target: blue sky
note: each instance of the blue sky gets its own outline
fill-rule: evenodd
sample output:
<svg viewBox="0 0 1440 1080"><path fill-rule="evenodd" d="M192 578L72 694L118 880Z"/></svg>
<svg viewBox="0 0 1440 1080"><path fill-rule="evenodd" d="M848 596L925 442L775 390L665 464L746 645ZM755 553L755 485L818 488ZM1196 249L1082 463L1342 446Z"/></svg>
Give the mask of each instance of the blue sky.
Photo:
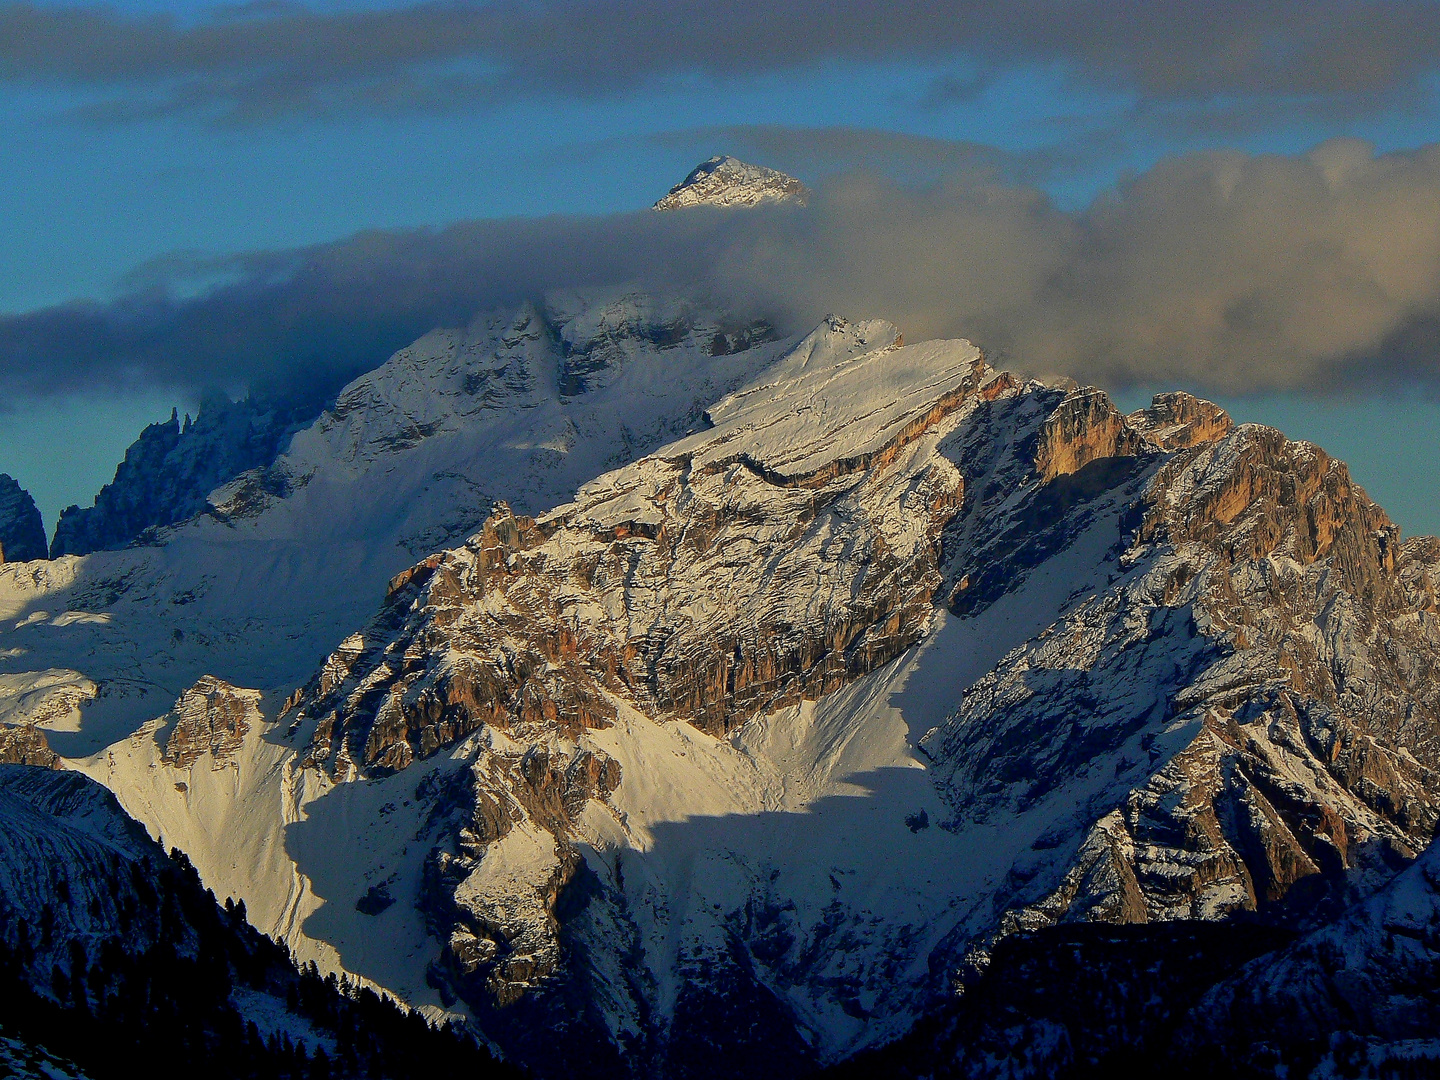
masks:
<svg viewBox="0 0 1440 1080"><path fill-rule="evenodd" d="M1083 215L1189 152L1235 150L1247 155L1300 155L1337 136L1364 139L1379 156L1440 143L1440 80L1424 39L1433 4L1222 5L1216 22L1198 18L1196 5L1139 5L1125 23L1101 25L1115 5L1092 6L1095 36L1049 24L1046 4L1015 5L990 25L966 4L835 5L833 34L803 5L752 3L726 22L726 5L549 4L545 22L507 4L343 4L231 7L128 2L109 5L0 5L0 317L116 302L150 287L204 291L205 283L177 282L172 255L225 256L329 244L359 232L554 215L611 215L644 209L699 160L721 151L789 170L814 184L862 170L881 173L901 192L940 184L983 160L1017 190L1041 193L1057 214ZM1323 343L1277 343L1293 360L1282 374L1217 378L1202 348L1154 380L1142 366L1084 360L1131 404L1147 389L1183 384L1221 399L1242 419L1271 422L1336 452L1409 533L1440 531L1440 459L1434 377L1416 352L1351 386L1347 372L1371 370L1364 340L1344 354L1340 377L1320 377ZM111 365L14 348L0 354L0 466L34 492L50 529L62 505L89 502L142 424L193 407L203 386L131 354ZM1386 335L1440 303L1427 277L1395 302ZM205 376L241 390L249 370L240 362ZM1015 342L1049 340L1068 331L1063 318L1043 335L1016 333ZM1004 245L983 255L1005 273ZM377 31L364 11L395 15ZM846 284L836 297L869 297Z"/></svg>

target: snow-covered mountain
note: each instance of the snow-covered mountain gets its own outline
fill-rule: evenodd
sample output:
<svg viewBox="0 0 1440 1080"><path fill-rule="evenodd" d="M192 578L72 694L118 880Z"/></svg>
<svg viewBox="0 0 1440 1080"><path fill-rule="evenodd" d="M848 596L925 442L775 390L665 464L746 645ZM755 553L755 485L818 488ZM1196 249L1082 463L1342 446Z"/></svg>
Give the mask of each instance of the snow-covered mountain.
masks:
<svg viewBox="0 0 1440 1080"><path fill-rule="evenodd" d="M572 497L577 485L701 424L704 407L781 355L791 345L763 323L739 322L686 303L619 291L551 296L545 302L480 316L468 328L434 332L342 390L335 407L293 437L287 454L212 491L205 512L125 550L0 566L0 619L12 620L0 661L0 721L43 723L66 753L94 752L168 709L183 690L206 673L284 697L328 651L376 610L391 575L479 528L498 498L535 513Z"/></svg>
<svg viewBox="0 0 1440 1080"><path fill-rule="evenodd" d="M276 458L209 493L206 511L125 550L0 566L0 757L88 772L301 959L368 980L433 1013L462 1014L540 1075L790 1075L882 1044L975 985L1013 940L1080 927L1260 922L1306 932L1387 885L1429 842L1440 819L1440 633L1435 603L1440 544L1400 533L1325 452L1177 393L1124 417L1103 392L994 372L968 341L904 343L894 325L829 318L800 341L679 300L617 290L553 296L430 334L352 384Z"/></svg>
<svg viewBox="0 0 1440 1080"><path fill-rule="evenodd" d="M809 197L809 190L801 181L776 170L749 164L727 155L717 155L700 164L652 207L658 211L671 211L701 205L731 208L745 208L767 203L787 203L804 206Z"/></svg>

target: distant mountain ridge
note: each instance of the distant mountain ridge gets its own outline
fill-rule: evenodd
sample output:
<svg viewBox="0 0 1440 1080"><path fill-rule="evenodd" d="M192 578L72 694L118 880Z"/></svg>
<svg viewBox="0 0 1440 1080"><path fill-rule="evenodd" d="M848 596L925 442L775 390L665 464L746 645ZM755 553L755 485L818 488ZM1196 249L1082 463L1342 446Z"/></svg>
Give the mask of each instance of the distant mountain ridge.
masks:
<svg viewBox="0 0 1440 1080"><path fill-rule="evenodd" d="M269 465L284 449L290 436L314 418L319 407L249 398L234 402L220 396L204 403L194 421L187 415L182 423L175 409L168 421L147 426L128 450L113 479L97 495L93 507L70 506L61 513L49 551L50 559L123 547L137 539L149 529L160 528L189 519L205 509L210 491L249 469Z"/></svg>
<svg viewBox="0 0 1440 1080"><path fill-rule="evenodd" d="M29 533L21 554L9 554L9 561L83 554L126 547L151 530L182 523L207 509L209 494L250 470L268 468L287 449L290 437L313 423L329 399L312 391L301 400L266 394L234 401L218 395L203 403L194 421L173 411L169 420L147 426L127 450L113 480L99 491L92 507L65 507L48 544L37 550ZM741 208L776 202L804 204L810 192L799 180L768 168L747 164L725 154L702 163L655 205L657 211L704 205ZM597 354L569 354L561 365L561 391L572 396L585 390L587 370L603 368L607 362L604 346ZM714 330L709 345L719 353L745 350L755 334L774 331L736 326ZM0 521L4 521L5 497L0 489Z"/></svg>

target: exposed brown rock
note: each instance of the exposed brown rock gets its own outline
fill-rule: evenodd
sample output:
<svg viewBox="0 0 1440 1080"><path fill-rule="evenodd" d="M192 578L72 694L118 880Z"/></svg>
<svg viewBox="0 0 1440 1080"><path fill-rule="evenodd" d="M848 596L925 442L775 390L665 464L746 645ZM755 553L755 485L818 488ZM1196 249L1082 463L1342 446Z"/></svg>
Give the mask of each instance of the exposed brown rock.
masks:
<svg viewBox="0 0 1440 1080"><path fill-rule="evenodd" d="M1340 586L1350 594L1387 605L1394 601L1396 559L1400 546L1399 530L1351 479L1346 466L1311 444L1292 442L1273 429L1247 424L1199 457L1185 456L1169 464L1157 480L1156 496L1141 532L1141 540L1164 538L1176 543L1193 542L1216 548L1232 564L1278 555L1291 557L1304 566L1325 558L1341 576Z"/></svg>
<svg viewBox="0 0 1440 1080"><path fill-rule="evenodd" d="M1045 880L1023 867L1010 886L1008 930L1072 920L1133 921L1206 918L1283 906L1301 912L1319 896L1370 887L1426 845L1440 820L1440 630L1433 617L1440 545L1430 539L1400 544L1397 528L1351 479L1342 463L1266 428L1248 426L1180 451L1149 479L1119 563L1137 568L1130 584L1090 598L971 690L954 723L926 741L954 773L952 797L961 814L983 821L1037 804L1103 759L1116 761L1114 786L1094 804L1114 798L1120 807L1084 828L1077 857L1062 879ZM1189 730L1183 746L1161 747Z"/></svg>
<svg viewBox="0 0 1440 1080"><path fill-rule="evenodd" d="M437 984L482 1007L506 1006L551 977L564 960L556 904L564 890L583 887L584 864L571 839L577 816L606 802L621 780L619 763L577 742L586 730L611 726L624 708L724 734L754 715L830 692L897 656L919 639L933 612L942 530L963 503L964 487L954 467L920 442L961 410L1015 391L1015 381L975 362L957 385L896 429L882 447L798 476L772 475L762 464L734 458L701 469L685 457L647 459L581 492L576 502L537 522L500 505L465 546L430 558L391 580L385 609L369 627L343 642L293 704L291 730L313 724L304 762L340 778L391 773L462 739L473 738L474 762L445 804L463 808L425 864L422 907L445 948L431 975ZM511 859L523 860L534 880L500 898L486 881Z"/></svg>
<svg viewBox="0 0 1440 1080"><path fill-rule="evenodd" d="M998 394L1012 384L990 377L978 362L963 385L895 434L885 448L796 482L747 466L692 474L688 460L648 460L635 468L633 495L599 494L542 522L515 515L502 503L465 547L430 559L392 580L387 608L371 629L344 642L303 695L296 715L318 718L307 760L334 770L395 771L488 725L526 737L542 730L571 735L613 723L617 695L650 714L677 716L718 734L758 713L829 692L891 659L919 639L939 583L937 537L962 500L959 477L941 461L903 483L889 475L916 440L972 397ZM838 520L857 537L842 565L813 561ZM895 520L873 520L864 503L892 482L907 508L885 507ZM736 617L696 618L717 602L734 605ZM731 543L746 545L752 565L740 566L729 552ZM816 594L815 564L828 573ZM730 594L715 596L716 574Z"/></svg>
<svg viewBox="0 0 1440 1080"><path fill-rule="evenodd" d="M425 868L425 908L444 947L434 978L476 1006L512 1004L565 966L556 901L588 872L572 841L578 814L603 812L620 767L581 745L585 731L613 724L626 709L725 735L756 714L831 692L898 655L921 637L943 582L956 616L970 619L1085 536L1083 579L1044 627L967 690L957 714L923 742L956 819L936 824L961 828L1053 815L965 932L986 934L1073 920L1137 923L1261 912L1278 919L1327 894L1363 887L1414 853L1440 821L1440 639L1435 623L1440 543L1409 541L1324 452L1253 425L1235 429L1221 409L1184 394L1165 395L1127 420L1100 391L1020 385L980 369L880 450L800 476L781 475L737 456L701 469L700 457L648 458L581 491L575 502L536 522L501 505L473 539L394 578L382 615L339 647L297 702L294 723L313 722L308 761L339 778L393 772L466 738L471 759L457 817ZM497 888L488 875L526 865L523 889Z"/></svg>
<svg viewBox="0 0 1440 1080"><path fill-rule="evenodd" d="M58 757L51 749L42 731L32 724L0 725L0 763L29 765L52 768L57 765Z"/></svg>
<svg viewBox="0 0 1440 1080"><path fill-rule="evenodd" d="M1081 388L1067 394L1041 428L1034 461L1035 471L1046 481L1077 472L1085 465L1098 459L1135 456L1144 446L1142 438L1126 421L1103 391L1092 388Z"/></svg>
<svg viewBox="0 0 1440 1080"><path fill-rule="evenodd" d="M569 842L574 819L591 799L604 801L620 782L620 765L606 755L585 749L566 753L542 742L518 754L485 752L463 777L473 809L468 824L457 832L454 849L437 849L427 858L421 905L435 931L446 943L431 976L466 998L506 1007L552 974L564 958L555 903L579 870L582 861ZM517 911L488 903L466 889L466 880L480 868L490 845L505 838L516 827L539 830L554 853L552 870L538 886L534 907Z"/></svg>
<svg viewBox="0 0 1440 1080"><path fill-rule="evenodd" d="M1183 392L1169 392L1155 395L1149 408L1130 413L1126 418L1129 425L1149 441L1161 449L1170 451L1187 449L1223 438L1235 427L1228 414L1216 404Z"/></svg>
<svg viewBox="0 0 1440 1080"><path fill-rule="evenodd" d="M212 676L205 676L182 695L166 719L174 724L164 741L163 760L178 768L189 768L203 755L210 754L213 768L223 768L238 750L251 725L259 721L259 691L241 689Z"/></svg>

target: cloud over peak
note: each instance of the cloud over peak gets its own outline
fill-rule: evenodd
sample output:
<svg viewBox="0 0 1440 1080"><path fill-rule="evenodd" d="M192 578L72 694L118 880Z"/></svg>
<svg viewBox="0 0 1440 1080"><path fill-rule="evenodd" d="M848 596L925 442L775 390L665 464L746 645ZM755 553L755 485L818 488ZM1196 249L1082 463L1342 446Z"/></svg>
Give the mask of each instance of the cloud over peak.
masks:
<svg viewBox="0 0 1440 1080"><path fill-rule="evenodd" d="M1202 153L1167 160L1076 213L1059 210L1038 190L983 169L942 182L909 187L860 171L819 182L809 207L784 206L458 224L442 230L376 231L309 248L151 267L142 284L112 304L69 305L0 318L0 392L30 396L100 387L267 388L323 393L437 325L461 325L483 309L540 297L549 289L626 284L696 296L803 331L828 312L896 320L911 338L969 336L1005 363L1111 384L1196 385L1223 393L1379 384L1400 379L1440 383L1440 146L1378 156L1364 143L1338 139L1299 156ZM215 283L193 288L196 273Z"/></svg>

